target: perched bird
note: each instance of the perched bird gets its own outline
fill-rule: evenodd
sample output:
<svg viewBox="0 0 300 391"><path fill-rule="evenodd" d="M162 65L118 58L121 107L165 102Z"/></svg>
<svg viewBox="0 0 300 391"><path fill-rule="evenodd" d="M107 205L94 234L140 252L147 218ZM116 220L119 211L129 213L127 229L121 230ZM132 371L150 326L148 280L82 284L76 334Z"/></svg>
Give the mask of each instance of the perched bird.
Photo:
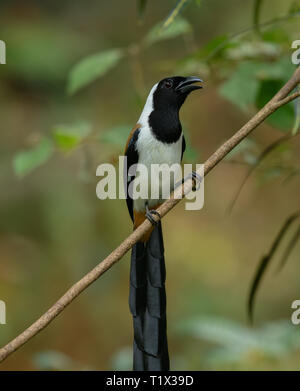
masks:
<svg viewBox="0 0 300 391"><path fill-rule="evenodd" d="M146 198L135 199L129 191L137 177L137 173L129 171L131 166L142 163L150 170L151 165L167 163L169 165L176 163L180 164L185 150L185 141L179 116L179 110L190 92L202 88L194 83L203 81L196 77L184 77L177 76L166 78L154 85L150 92L138 122L131 132L126 144L125 153L127 160L125 167L124 178L127 197L127 205L135 230L147 217L154 227L140 241L133 246L131 257L129 305L133 318L134 333L133 354L133 370L169 370L169 359L167 338L165 280L166 272L165 267L163 237L160 220L157 224L151 215L158 214L155 209L164 201L162 197L152 199L149 194ZM138 172L140 183L161 179L145 176ZM169 185L171 192L174 188L175 183L171 181ZM164 184L159 182L160 189Z"/></svg>

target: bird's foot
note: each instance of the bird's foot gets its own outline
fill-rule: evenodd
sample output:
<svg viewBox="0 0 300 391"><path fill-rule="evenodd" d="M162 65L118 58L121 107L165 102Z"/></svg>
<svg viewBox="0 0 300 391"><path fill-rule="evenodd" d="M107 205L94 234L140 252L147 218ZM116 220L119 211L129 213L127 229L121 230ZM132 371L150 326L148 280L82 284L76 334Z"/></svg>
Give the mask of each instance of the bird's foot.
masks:
<svg viewBox="0 0 300 391"><path fill-rule="evenodd" d="M202 177L195 171L193 171L185 177L179 182L178 181L175 185L175 189L176 188L181 185L184 184L185 181L189 179L192 179L193 183L192 190L193 191L199 190L202 179Z"/></svg>
<svg viewBox="0 0 300 391"><path fill-rule="evenodd" d="M199 190L201 183L202 179L203 179L196 171L192 171L190 175L187 177L191 177L193 182L193 184L192 191L196 191Z"/></svg>
<svg viewBox="0 0 300 391"><path fill-rule="evenodd" d="M161 217L159 213L154 209L149 209L148 204L147 202L146 205L146 212L145 217L150 221L153 226L157 226L158 225L158 221L156 221L153 217L153 215L157 215L161 220Z"/></svg>

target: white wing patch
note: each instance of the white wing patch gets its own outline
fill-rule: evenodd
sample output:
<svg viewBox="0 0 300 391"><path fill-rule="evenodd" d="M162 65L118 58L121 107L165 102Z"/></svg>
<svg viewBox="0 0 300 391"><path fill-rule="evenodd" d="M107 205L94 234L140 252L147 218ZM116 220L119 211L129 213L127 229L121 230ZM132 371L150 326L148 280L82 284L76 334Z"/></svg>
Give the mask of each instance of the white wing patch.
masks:
<svg viewBox="0 0 300 391"><path fill-rule="evenodd" d="M149 118L150 115L153 110L153 95L158 85L158 83L156 83L152 88L149 94L142 112L140 117L137 123L138 123L142 126L140 127L148 126L148 122Z"/></svg>

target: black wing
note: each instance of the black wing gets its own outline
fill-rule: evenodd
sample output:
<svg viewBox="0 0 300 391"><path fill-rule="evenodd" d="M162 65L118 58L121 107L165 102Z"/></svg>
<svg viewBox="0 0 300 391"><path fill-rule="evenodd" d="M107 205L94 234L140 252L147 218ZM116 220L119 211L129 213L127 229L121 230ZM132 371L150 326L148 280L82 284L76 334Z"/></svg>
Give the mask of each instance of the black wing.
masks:
<svg viewBox="0 0 300 391"><path fill-rule="evenodd" d="M125 153L125 155L127 158L127 165L125 165L124 170L124 183L126 194L126 201L129 213L132 220L133 220L133 201L130 197L128 193L128 189L131 182L135 179L135 175L131 176L128 175L129 168L133 165L138 163L139 156L136 147L136 142L137 142L140 131L139 127L132 135L131 139L129 141L127 149Z"/></svg>

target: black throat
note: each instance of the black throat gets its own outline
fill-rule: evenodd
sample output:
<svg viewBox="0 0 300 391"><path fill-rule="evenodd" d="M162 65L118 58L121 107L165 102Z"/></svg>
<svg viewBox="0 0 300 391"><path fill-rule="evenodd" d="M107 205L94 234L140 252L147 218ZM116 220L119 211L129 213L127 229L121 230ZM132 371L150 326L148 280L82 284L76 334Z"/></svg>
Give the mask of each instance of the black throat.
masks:
<svg viewBox="0 0 300 391"><path fill-rule="evenodd" d="M149 117L149 125L156 139L162 142L169 144L176 142L181 137L182 129L179 117L179 112L177 108L173 108L169 107L168 110L153 110Z"/></svg>

